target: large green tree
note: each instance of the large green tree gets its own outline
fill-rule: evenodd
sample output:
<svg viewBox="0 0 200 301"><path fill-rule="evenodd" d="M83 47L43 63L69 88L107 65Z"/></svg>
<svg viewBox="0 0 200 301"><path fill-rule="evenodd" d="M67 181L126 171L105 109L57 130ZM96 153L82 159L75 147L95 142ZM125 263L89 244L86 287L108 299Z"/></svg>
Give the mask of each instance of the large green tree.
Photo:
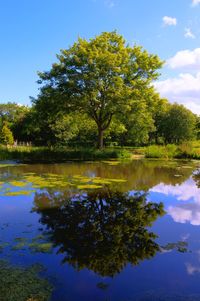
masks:
<svg viewBox="0 0 200 301"><path fill-rule="evenodd" d="M80 38L73 46L68 49L64 50L57 56L58 62L52 65L51 71L39 73L40 79L39 83L42 83L41 93L35 101L36 106L42 107L44 102L53 115L57 110L68 112L72 110L85 113L95 121L98 131L98 147L103 148L103 137L104 133L110 126L113 116L127 113L131 110L136 100L140 101L141 97L145 97L145 92L149 87L152 81L159 76L158 69L163 65L158 56L150 54L140 46L136 45L132 47L127 45L123 37L115 32L105 32L88 41Z"/></svg>

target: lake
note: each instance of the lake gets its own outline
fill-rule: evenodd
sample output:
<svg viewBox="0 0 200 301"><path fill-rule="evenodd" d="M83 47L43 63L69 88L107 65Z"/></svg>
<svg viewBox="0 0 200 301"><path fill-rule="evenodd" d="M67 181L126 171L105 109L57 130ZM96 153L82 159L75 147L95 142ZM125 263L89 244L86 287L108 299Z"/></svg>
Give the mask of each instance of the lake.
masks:
<svg viewBox="0 0 200 301"><path fill-rule="evenodd" d="M0 281L0 301L48 300L50 294L50 301L93 301L131 301L200 300L200 171L198 162L145 160L137 160L121 163L114 161L55 164L38 164L32 165L0 164L0 277L6 287ZM16 285L19 296L13 298L7 290L14 288L14 283L9 289L10 278ZM34 287L30 288L32 299L24 299L29 288L34 283ZM37 274L27 269L33 266L40 267ZM37 295L39 290L44 288L44 295ZM45 287L50 290L45 292Z"/></svg>

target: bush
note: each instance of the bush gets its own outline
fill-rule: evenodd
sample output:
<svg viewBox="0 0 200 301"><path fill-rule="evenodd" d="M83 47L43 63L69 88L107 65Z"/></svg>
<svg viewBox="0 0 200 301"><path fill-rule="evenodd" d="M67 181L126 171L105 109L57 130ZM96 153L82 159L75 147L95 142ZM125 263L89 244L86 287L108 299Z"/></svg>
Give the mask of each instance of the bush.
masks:
<svg viewBox="0 0 200 301"><path fill-rule="evenodd" d="M13 135L11 131L8 127L6 123L4 123L4 124L1 131L1 137L2 143L8 145L12 145L14 144L14 140Z"/></svg>
<svg viewBox="0 0 200 301"><path fill-rule="evenodd" d="M145 156L148 158L172 158L176 157L177 153L177 146L172 144L168 144L170 145L162 146L156 145L152 145L146 148L145 152Z"/></svg>
<svg viewBox="0 0 200 301"><path fill-rule="evenodd" d="M148 158L165 158L167 157L166 152L166 148L164 146L150 145L152 146L148 146L145 151L145 157Z"/></svg>

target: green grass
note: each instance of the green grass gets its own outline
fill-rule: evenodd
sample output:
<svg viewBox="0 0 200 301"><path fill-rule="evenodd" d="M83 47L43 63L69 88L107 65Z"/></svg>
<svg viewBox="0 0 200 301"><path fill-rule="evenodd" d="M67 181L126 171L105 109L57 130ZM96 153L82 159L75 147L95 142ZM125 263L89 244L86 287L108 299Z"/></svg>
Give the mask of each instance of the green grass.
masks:
<svg viewBox="0 0 200 301"><path fill-rule="evenodd" d="M39 162L43 163L60 162L64 162L70 160L76 160L83 161L90 160L95 161L93 160L115 159L123 159L130 158L131 152L125 149L119 149L107 148L100 150L93 148L59 148L37 147L26 147L22 146L14 147L10 147L0 146L0 160L18 160L24 163L34 163Z"/></svg>
<svg viewBox="0 0 200 301"><path fill-rule="evenodd" d="M200 159L200 139L199 141L185 142L180 145L168 144L170 145L152 145L145 147L119 147L105 148L100 150L93 148L82 148L78 147L70 148L59 148L37 147L27 147L23 146L15 147L10 147L0 146L0 160L15 160L19 161L23 163L44 163L65 162L71 160L86 161L109 160L116 159L120 160L129 159L134 156L144 156L147 158L161 158L170 159L174 158L187 159ZM110 160L110 166L112 163Z"/></svg>
<svg viewBox="0 0 200 301"><path fill-rule="evenodd" d="M190 142L185 142L179 145L175 145L171 144L164 146L157 145L153 145L146 147L144 151L146 159L147 158L164 158L168 159L172 158L189 159L195 159L199 160L200 158L200 141L194 141Z"/></svg>

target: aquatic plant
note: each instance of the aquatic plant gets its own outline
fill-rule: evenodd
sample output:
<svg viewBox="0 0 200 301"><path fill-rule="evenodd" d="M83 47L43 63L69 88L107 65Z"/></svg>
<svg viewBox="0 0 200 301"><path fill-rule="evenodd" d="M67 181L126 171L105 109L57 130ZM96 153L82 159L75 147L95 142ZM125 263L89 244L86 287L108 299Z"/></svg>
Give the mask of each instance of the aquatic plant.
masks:
<svg viewBox="0 0 200 301"><path fill-rule="evenodd" d="M28 243L29 249L32 253L51 253L52 251L53 244L48 242L44 243L37 242L33 242L29 244Z"/></svg>
<svg viewBox="0 0 200 301"><path fill-rule="evenodd" d="M169 243L164 246L161 246L160 248L161 252L166 251L177 250L179 252L183 253L188 252L188 243L185 241L179 241L175 243Z"/></svg>
<svg viewBox="0 0 200 301"><path fill-rule="evenodd" d="M28 173L21 176L21 179L9 181L10 182L3 182L1 189L1 194L5 196L13 196L26 195L30 195L36 191L32 189L61 189L76 188L80 190L94 189L98 189L102 188L106 185L113 185L116 183L118 184L127 182L125 179L115 178L117 179L108 178L92 177L88 177L84 175L80 175L68 176L57 174L51 174L47 173L39 175L32 173ZM8 188L4 183L10 185ZM27 190L22 189L25 187L28 187ZM17 192L15 187L19 188Z"/></svg>
<svg viewBox="0 0 200 301"><path fill-rule="evenodd" d="M50 297L52 293L53 288L47 280L40 277L39 274L42 270L42 267L39 265L35 265L28 268L19 267L10 265L8 262L0 260L0 265L0 300L5 301L24 301L28 300L41 301L46 301L50 300Z"/></svg>

